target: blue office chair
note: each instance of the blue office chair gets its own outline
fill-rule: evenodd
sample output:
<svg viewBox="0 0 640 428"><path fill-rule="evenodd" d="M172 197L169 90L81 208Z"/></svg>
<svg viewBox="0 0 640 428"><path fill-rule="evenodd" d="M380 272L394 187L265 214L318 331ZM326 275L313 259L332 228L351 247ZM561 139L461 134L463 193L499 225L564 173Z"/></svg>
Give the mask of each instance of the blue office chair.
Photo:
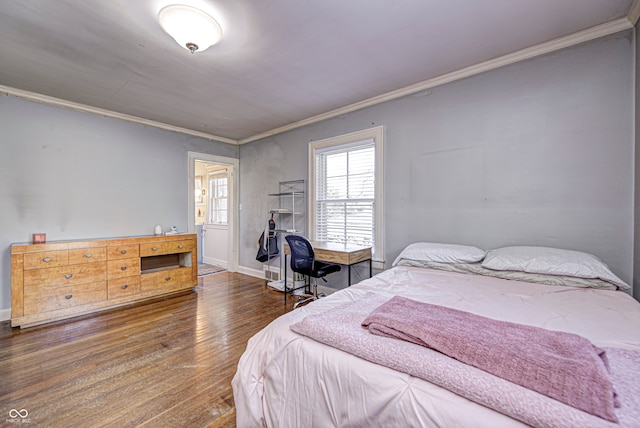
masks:
<svg viewBox="0 0 640 428"><path fill-rule="evenodd" d="M315 260L315 254L312 245L306 238L295 235L288 235L285 238L289 246L291 254L291 259L290 266L293 272L296 272L305 276L305 284L310 287L311 277L316 280L313 285L312 294L304 296L308 298L299 301L294 305L294 309L304 303L318 299L317 288L317 279L320 278L326 282L325 276L331 273L337 272L341 270L341 266L337 264L323 262Z"/></svg>

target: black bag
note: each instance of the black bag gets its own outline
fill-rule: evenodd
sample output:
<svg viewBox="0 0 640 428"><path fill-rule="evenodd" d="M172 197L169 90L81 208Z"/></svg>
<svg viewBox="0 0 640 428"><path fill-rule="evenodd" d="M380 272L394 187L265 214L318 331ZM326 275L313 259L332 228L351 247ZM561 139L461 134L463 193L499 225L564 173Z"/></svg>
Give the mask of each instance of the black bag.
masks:
<svg viewBox="0 0 640 428"><path fill-rule="evenodd" d="M272 217L268 223L268 241L265 246L264 238L265 240L265 232L263 231L259 239L259 248L256 256L256 260L263 263L278 255L279 251L277 237L275 230L275 222Z"/></svg>

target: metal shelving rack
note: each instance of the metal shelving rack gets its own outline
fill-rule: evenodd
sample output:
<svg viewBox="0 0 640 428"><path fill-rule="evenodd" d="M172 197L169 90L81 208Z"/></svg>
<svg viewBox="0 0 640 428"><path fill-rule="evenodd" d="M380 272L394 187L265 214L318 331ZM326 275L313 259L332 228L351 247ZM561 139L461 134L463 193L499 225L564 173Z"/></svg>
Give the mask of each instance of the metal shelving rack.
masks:
<svg viewBox="0 0 640 428"><path fill-rule="evenodd" d="M283 248L284 236L291 234L295 234L306 235L306 180L280 181L278 192L268 194L270 199L269 210L270 217L276 221L276 228L274 232L278 235L278 254L283 255ZM279 280L283 280L282 273L284 270L285 257L279 257ZM288 281L284 281L283 286L283 291L286 299L286 294L292 292L295 288L284 285Z"/></svg>
<svg viewBox="0 0 640 428"><path fill-rule="evenodd" d="M269 197L276 198L277 206L271 208L269 212L272 216L277 215L281 226L285 227L276 227L276 232L282 233L299 234L305 234L306 226L305 221L306 199L306 185L305 180L296 180L294 181L279 182L279 192L269 194Z"/></svg>

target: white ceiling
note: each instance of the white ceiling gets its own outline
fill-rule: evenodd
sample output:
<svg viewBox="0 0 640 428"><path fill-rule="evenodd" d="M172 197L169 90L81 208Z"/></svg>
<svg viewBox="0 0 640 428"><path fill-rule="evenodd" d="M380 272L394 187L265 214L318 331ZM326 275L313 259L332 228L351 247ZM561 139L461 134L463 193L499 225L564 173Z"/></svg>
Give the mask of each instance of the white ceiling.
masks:
<svg viewBox="0 0 640 428"><path fill-rule="evenodd" d="M0 90L6 93L125 118L232 143L243 142L400 95L423 89L431 80L497 58L505 63L539 52L632 27L640 13L639 1L627 0L182 0L209 12L223 27L223 41L205 51L192 55L173 41L160 27L156 19L158 9L180 0L30 0L0 2ZM527 54L505 56L519 51ZM581 31L584 36L569 36Z"/></svg>

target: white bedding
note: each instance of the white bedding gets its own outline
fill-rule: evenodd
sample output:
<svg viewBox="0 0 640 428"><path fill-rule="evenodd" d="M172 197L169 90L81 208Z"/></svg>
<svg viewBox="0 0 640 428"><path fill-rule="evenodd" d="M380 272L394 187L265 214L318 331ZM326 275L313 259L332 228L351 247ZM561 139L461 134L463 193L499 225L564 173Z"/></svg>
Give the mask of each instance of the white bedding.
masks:
<svg viewBox="0 0 640 428"><path fill-rule="evenodd" d="M640 350L640 304L625 293L618 291L552 286L405 266L398 266L367 280L280 317L252 338L239 362L237 372L232 382L238 427L274 426L287 427L336 426L386 427L391 426L486 427L525 426L516 420L471 401L428 382L370 362L292 332L288 327L310 314L322 312L337 305L363 297L368 292L390 295L401 295L417 300L451 307L492 318L578 334L590 339L597 346Z"/></svg>

